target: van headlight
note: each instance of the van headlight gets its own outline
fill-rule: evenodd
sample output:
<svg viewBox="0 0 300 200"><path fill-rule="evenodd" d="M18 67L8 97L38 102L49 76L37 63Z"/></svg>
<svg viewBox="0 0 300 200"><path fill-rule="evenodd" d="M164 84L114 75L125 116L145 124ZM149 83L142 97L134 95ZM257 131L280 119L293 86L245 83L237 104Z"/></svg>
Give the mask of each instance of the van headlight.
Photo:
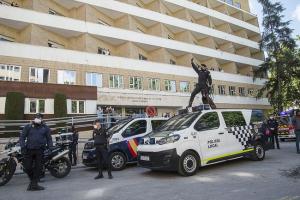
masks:
<svg viewBox="0 0 300 200"><path fill-rule="evenodd" d="M171 143L173 143L179 140L180 139L180 135L174 135L164 138L160 139L157 143L160 145Z"/></svg>

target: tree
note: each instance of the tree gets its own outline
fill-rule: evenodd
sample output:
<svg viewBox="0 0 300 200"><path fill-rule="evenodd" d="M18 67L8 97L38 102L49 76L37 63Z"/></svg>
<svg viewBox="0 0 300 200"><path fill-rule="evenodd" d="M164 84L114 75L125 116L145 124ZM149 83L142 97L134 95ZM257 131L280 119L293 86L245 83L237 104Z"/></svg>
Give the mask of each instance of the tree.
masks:
<svg viewBox="0 0 300 200"><path fill-rule="evenodd" d="M285 9L283 7L281 3L277 2L273 3L269 0L257 0L262 5L263 9L263 25L264 31L262 35L262 39L260 42L260 50L267 52L267 57L261 67L254 72L255 77L260 77L267 72L270 74L269 78L262 89L258 93L258 97L262 97L265 93L269 99L271 104L277 112L282 111L286 100L288 100L286 96L293 78L296 76L296 70L299 65L299 56L295 57L296 53L296 44L295 40L291 37L293 30L289 28L290 21L282 21L283 17L282 13Z"/></svg>
<svg viewBox="0 0 300 200"><path fill-rule="evenodd" d="M23 120L24 118L24 110L25 98L23 93L15 92L9 92L6 94L5 111L5 119L8 120Z"/></svg>
<svg viewBox="0 0 300 200"><path fill-rule="evenodd" d="M54 98L54 116L57 118L66 117L67 115L67 107L66 96L63 94L56 94Z"/></svg>

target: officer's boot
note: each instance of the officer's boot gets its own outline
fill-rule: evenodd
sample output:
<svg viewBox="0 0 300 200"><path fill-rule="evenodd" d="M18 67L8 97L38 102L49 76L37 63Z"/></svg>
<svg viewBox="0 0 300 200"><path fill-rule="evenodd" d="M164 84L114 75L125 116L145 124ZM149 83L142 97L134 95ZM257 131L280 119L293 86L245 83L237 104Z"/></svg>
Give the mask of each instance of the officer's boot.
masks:
<svg viewBox="0 0 300 200"><path fill-rule="evenodd" d="M108 177L109 179L113 179L113 177L111 171L112 170L108 170Z"/></svg>
<svg viewBox="0 0 300 200"><path fill-rule="evenodd" d="M100 170L98 175L94 178L96 180L104 177L103 176L102 170Z"/></svg>
<svg viewBox="0 0 300 200"><path fill-rule="evenodd" d="M28 191L38 191L45 190L45 188L39 185L38 185L37 181L33 181L29 184L31 184L30 190Z"/></svg>
<svg viewBox="0 0 300 200"><path fill-rule="evenodd" d="M32 186L32 182L30 182L27 188L27 191L30 191Z"/></svg>

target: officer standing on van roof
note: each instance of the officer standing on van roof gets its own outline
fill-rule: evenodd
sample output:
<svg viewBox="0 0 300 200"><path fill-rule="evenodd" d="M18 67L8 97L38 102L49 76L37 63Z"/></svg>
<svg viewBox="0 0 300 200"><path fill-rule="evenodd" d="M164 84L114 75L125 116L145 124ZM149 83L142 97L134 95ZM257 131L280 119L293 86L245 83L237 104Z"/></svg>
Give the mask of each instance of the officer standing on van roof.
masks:
<svg viewBox="0 0 300 200"><path fill-rule="evenodd" d="M105 128L102 128L100 121L101 120L96 120L94 123L94 129L93 133L94 145L96 148L96 153L98 169L98 175L94 178L97 179L103 178L103 170L104 164L106 164L108 173L108 178L111 179L113 178L111 171L111 165L109 159L109 154L108 150L109 142L109 137Z"/></svg>
<svg viewBox="0 0 300 200"><path fill-rule="evenodd" d="M40 177L42 165L43 152L47 146L49 148L53 146L52 139L50 133L50 129L47 125L43 123L42 114L38 113L35 116L33 122L25 126L21 134L19 139L20 143L21 151L24 156L24 170L30 178L30 183L27 189L29 191L33 191L44 190L44 187L38 185L38 181Z"/></svg>
<svg viewBox="0 0 300 200"><path fill-rule="evenodd" d="M208 104L209 92L210 89L212 84L212 80L210 72L207 70L207 66L204 64L203 64L200 66L195 63L194 64L194 59L191 59L191 63L193 68L198 75L198 83L197 83L195 88L192 93L190 98L188 107L192 107L192 104L196 95L201 92L202 96L202 100L204 104Z"/></svg>

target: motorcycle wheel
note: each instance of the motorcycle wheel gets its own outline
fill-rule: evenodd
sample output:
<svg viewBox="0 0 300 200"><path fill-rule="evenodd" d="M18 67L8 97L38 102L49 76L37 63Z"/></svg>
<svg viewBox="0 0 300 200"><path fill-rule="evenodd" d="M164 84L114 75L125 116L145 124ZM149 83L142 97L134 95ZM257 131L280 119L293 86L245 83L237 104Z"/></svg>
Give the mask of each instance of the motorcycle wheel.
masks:
<svg viewBox="0 0 300 200"><path fill-rule="evenodd" d="M3 162L3 161L4 160L0 161L0 186L3 186L9 182L12 178L15 172L17 164L14 159L8 159L8 160Z"/></svg>
<svg viewBox="0 0 300 200"><path fill-rule="evenodd" d="M67 176L70 173L71 169L71 164L68 158L64 157L62 157L52 163L51 166L51 168L49 170L51 175L57 178L63 178Z"/></svg>

